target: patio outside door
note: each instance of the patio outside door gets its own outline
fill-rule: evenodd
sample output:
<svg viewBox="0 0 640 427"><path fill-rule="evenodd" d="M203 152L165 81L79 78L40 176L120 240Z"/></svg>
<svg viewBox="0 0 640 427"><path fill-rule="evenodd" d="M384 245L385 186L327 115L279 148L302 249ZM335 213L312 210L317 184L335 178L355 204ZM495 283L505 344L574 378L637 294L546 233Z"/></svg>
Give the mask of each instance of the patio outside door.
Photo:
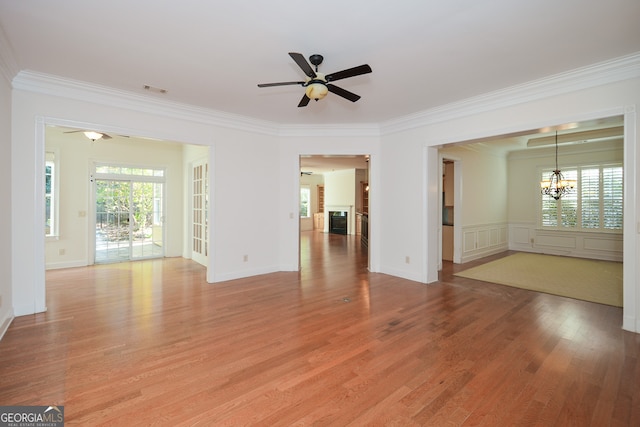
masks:
<svg viewBox="0 0 640 427"><path fill-rule="evenodd" d="M131 178L129 179L95 179L95 210L96 214L95 233L95 263L107 263L159 257L164 257L163 234L163 198L164 184L160 182L147 182Z"/></svg>

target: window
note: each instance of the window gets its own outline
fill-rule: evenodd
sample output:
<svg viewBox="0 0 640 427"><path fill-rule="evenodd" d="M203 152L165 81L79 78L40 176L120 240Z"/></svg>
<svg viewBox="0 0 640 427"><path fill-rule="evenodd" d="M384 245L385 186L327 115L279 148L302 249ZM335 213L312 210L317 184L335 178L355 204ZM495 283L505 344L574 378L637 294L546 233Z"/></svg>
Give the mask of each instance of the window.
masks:
<svg viewBox="0 0 640 427"><path fill-rule="evenodd" d="M562 172L566 179L572 179L577 181L577 188L557 201L547 196L542 196L541 203L541 223L544 228L570 229L577 230L621 231L623 226L623 167L619 164L605 165L586 166L563 170ZM541 179L546 179L551 174L551 170L542 171Z"/></svg>
<svg viewBox="0 0 640 427"><path fill-rule="evenodd" d="M56 177L57 171L55 159L56 159L54 152L46 152L45 155L45 230L45 236L50 237L57 236L58 227L57 202L57 181Z"/></svg>
<svg viewBox="0 0 640 427"><path fill-rule="evenodd" d="M324 185L318 185L317 188L317 199L318 203L317 207L318 213L324 213Z"/></svg>
<svg viewBox="0 0 640 427"><path fill-rule="evenodd" d="M300 218L310 218L310 204L311 194L309 186L302 186L300 189Z"/></svg>
<svg viewBox="0 0 640 427"><path fill-rule="evenodd" d="M124 175L128 175L146 177L164 177L165 173L164 169L139 168L124 166L105 164L96 164L96 173L99 174Z"/></svg>

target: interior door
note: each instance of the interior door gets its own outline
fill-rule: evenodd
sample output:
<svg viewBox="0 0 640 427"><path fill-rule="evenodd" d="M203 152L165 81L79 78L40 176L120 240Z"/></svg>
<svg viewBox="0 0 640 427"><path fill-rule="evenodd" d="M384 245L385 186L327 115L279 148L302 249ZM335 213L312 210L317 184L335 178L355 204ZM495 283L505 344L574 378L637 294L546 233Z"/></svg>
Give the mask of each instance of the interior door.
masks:
<svg viewBox="0 0 640 427"><path fill-rule="evenodd" d="M191 203L192 207L191 223L192 235L192 259L197 262L205 266L207 265L208 247L208 226L207 222L208 214L208 164L204 159L194 163L192 170L192 199Z"/></svg>

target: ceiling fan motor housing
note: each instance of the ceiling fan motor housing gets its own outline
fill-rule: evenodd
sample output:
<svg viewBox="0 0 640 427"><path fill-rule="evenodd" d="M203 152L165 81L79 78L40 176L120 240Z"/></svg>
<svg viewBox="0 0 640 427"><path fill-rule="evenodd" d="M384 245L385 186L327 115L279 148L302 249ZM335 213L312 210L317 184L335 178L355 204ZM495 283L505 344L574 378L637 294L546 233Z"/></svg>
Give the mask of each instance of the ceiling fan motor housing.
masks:
<svg viewBox="0 0 640 427"><path fill-rule="evenodd" d="M317 67L323 62L323 56L319 54L314 54L309 57L309 59L310 63L316 67L316 71L317 71Z"/></svg>

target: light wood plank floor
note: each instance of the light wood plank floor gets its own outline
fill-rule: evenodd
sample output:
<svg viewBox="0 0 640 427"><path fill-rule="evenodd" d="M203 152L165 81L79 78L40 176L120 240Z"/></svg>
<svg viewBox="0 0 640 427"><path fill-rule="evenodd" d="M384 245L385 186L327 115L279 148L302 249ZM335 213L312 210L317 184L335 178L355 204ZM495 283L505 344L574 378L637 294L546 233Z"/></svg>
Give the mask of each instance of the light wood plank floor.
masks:
<svg viewBox="0 0 640 427"><path fill-rule="evenodd" d="M480 282L451 276L460 267L447 263L438 283L426 285L381 274L368 274L366 257L355 238L311 232L302 234L302 271L278 273L215 284L206 284L204 267L184 259L153 260L47 272L47 313L16 318L0 344L0 405L64 405L67 425L96 426L101 425L236 426L240 425L397 426L513 426L640 426L640 335L621 330L622 309Z"/></svg>

